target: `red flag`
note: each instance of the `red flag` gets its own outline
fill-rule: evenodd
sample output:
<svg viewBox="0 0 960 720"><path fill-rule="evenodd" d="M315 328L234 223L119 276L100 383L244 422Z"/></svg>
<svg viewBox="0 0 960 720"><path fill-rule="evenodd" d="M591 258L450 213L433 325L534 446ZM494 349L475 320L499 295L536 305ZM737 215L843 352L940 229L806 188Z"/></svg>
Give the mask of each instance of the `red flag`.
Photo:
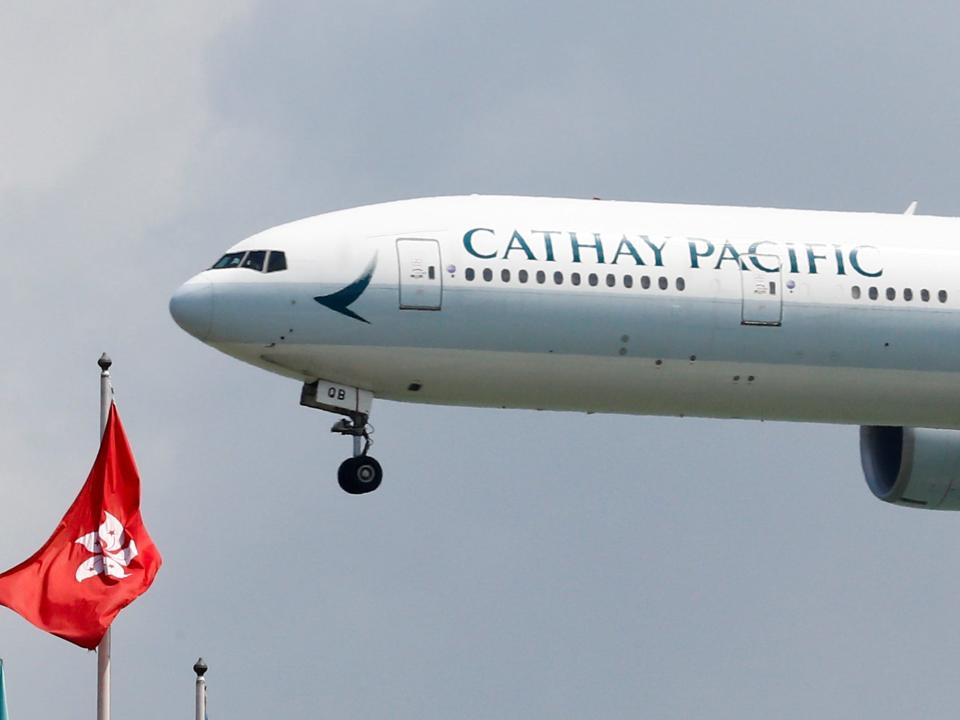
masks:
<svg viewBox="0 0 960 720"><path fill-rule="evenodd" d="M98 455L86 482L49 540L29 559L0 575L0 604L9 607L39 628L88 649L95 648L118 613L150 587L163 560L143 524L140 512L140 480L132 452L115 406L112 405Z"/></svg>

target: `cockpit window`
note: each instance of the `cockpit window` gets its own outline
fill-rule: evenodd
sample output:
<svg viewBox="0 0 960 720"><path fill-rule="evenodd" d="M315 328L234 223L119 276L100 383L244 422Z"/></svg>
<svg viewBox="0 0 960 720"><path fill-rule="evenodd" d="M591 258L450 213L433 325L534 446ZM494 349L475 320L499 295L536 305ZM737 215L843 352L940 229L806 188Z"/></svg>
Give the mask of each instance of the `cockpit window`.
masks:
<svg viewBox="0 0 960 720"><path fill-rule="evenodd" d="M228 253L221 257L212 267L212 269L221 269L239 267L246 252L236 252L234 253Z"/></svg>
<svg viewBox="0 0 960 720"><path fill-rule="evenodd" d="M252 269L256 271L262 271L266 257L266 251L260 250L255 250L247 253L247 255L242 264L242 267Z"/></svg>
<svg viewBox="0 0 960 720"><path fill-rule="evenodd" d="M253 251L236 252L225 254L210 269L246 268L259 272L274 272L286 270L287 264L284 251L251 250Z"/></svg>
<svg viewBox="0 0 960 720"><path fill-rule="evenodd" d="M287 266L284 251L271 251L266 272L274 272L286 270Z"/></svg>

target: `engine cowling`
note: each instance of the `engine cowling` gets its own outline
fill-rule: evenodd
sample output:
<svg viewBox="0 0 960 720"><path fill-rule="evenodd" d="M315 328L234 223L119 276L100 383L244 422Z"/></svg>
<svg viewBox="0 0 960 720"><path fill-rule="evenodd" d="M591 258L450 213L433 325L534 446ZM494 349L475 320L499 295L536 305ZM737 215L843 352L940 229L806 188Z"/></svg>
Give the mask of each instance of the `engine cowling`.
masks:
<svg viewBox="0 0 960 720"><path fill-rule="evenodd" d="M863 426L860 433L861 462L868 486L877 498L893 504L926 509L960 510L960 431L939 429Z"/></svg>

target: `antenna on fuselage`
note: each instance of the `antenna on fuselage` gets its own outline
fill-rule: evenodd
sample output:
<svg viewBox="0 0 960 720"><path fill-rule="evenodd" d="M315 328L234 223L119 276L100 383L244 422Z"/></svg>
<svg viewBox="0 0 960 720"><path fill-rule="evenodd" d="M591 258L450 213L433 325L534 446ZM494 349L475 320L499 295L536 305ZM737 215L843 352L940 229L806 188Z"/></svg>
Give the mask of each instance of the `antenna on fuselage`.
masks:
<svg viewBox="0 0 960 720"><path fill-rule="evenodd" d="M914 200L910 204L905 211L904 215L910 216L914 215L918 205L918 201Z"/></svg>

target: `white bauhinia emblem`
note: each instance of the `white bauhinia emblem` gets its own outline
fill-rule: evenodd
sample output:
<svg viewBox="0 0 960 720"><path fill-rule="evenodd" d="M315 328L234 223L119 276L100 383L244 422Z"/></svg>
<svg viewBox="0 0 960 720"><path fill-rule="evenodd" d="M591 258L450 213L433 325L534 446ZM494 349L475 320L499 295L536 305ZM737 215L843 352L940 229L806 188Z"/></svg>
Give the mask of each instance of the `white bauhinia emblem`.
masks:
<svg viewBox="0 0 960 720"><path fill-rule="evenodd" d="M91 532L79 538L74 542L82 545L94 555L79 566L76 572L76 581L81 582L89 578L104 574L111 577L121 579L130 576L123 571L138 553L134 540L130 538L129 543L125 548L126 536L125 531L120 521L108 512L105 512L106 519L100 526L98 532Z"/></svg>

